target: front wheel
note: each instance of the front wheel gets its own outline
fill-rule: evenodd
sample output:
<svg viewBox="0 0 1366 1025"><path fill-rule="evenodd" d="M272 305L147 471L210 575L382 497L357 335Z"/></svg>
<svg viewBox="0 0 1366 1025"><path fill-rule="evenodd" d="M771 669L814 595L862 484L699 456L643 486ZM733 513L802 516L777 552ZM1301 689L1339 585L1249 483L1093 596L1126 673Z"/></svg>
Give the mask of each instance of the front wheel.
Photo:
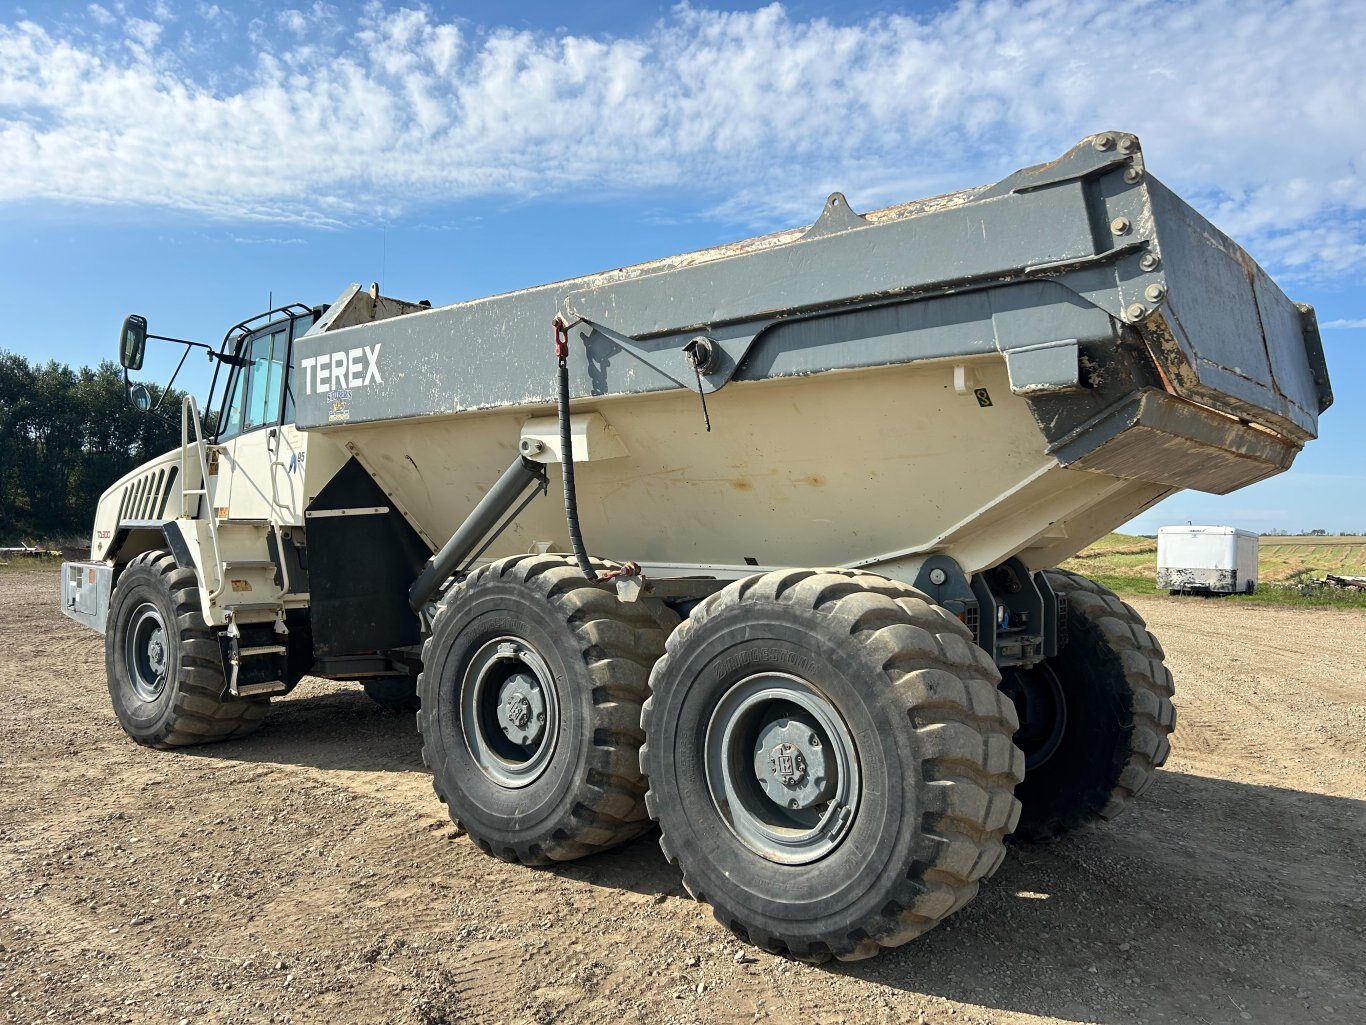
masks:
<svg viewBox="0 0 1366 1025"><path fill-rule="evenodd" d="M1023 771L1023 757L1010 739L1017 726L1013 707L996 688L997 670L956 619L911 588L867 574L805 570L776 572L741 580L703 602L673 635L651 678L642 765L649 779L648 807L661 826L661 846L695 898L711 903L717 920L761 948L811 960L864 958L918 936L968 901L1004 858L1003 840L1019 813L1012 792Z"/></svg>
<svg viewBox="0 0 1366 1025"><path fill-rule="evenodd" d="M180 568L168 553L153 551L137 556L123 570L112 596L105 635L107 681L113 707L122 728L138 743L155 748L173 748L243 736L255 730L268 712L269 698L225 699L226 686L219 643L202 616L197 578L192 570Z"/></svg>

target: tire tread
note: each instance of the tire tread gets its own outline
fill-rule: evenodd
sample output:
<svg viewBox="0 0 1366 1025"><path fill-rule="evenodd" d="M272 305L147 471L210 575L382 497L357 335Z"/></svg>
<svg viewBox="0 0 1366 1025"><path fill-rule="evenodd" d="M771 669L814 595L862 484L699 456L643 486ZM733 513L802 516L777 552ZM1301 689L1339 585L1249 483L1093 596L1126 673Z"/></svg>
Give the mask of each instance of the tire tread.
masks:
<svg viewBox="0 0 1366 1025"><path fill-rule="evenodd" d="M837 935L769 934L734 910L712 900L714 917L737 935L764 949L805 960L859 960L917 937L967 902L1004 859L1004 838L1018 819L1019 805L1012 792L1023 775L1024 756L1011 740L1019 724L1012 703L996 689L1000 677L991 661L977 658L966 627L913 587L860 570L778 570L738 581L696 606L691 617L669 636L665 653L651 675L651 690L667 671L669 659L726 610L760 601L794 606L829 616L847 630L849 639L872 653L920 742L919 776L926 794L919 844L896 891L877 918ZM680 857L662 823L660 845L667 860L681 868L686 889L701 901L708 887ZM642 707L646 741L639 754L643 772L651 760L649 740L656 702L652 693ZM652 788L644 798L652 816L659 819L658 797Z"/></svg>
<svg viewBox="0 0 1366 1025"><path fill-rule="evenodd" d="M1164 764L1170 751L1169 736L1176 725L1173 676L1164 664L1165 652L1138 612L1108 589L1079 574L1058 568L1044 571L1053 589L1067 597L1069 606L1092 624L1101 642L1117 653L1122 670L1124 683L1132 696L1132 725L1124 758L1113 787L1095 802L1098 807L1056 815L1044 821L1031 823L1019 833L1023 840L1052 840L1101 821L1112 820L1151 786L1156 770Z"/></svg>
<svg viewBox="0 0 1366 1025"><path fill-rule="evenodd" d="M258 728L269 710L269 698L225 699L225 679L216 635L203 617L197 577L191 569L179 567L173 556L164 551L152 550L136 556L126 566L119 582L145 580L152 586L162 588L175 617L180 667L179 679L174 682L171 713L156 731L139 734L124 729L138 744L157 749L168 749L246 736ZM107 654L107 669L113 669L113 656ZM147 570L129 577L130 570ZM106 644L119 643L111 635Z"/></svg>
<svg viewBox="0 0 1366 1025"><path fill-rule="evenodd" d="M663 603L648 601L626 603L589 581L562 556L524 554L483 565L445 595L436 612L436 619L484 580L494 578L520 582L558 611L580 644L588 674L594 678L591 694L596 720L592 727L593 758L580 785L579 800L564 823L541 842L498 845L473 831L457 816L439 772L433 772L433 786L455 822L480 848L503 859L530 865L544 865L583 857L630 840L651 827L644 803L645 785L639 769L638 750L643 740L640 710L648 694L648 675L664 648L666 634L679 620ZM424 713L419 711L417 719L423 762L435 770L439 756L432 731L424 731ZM433 651L434 630L423 643L423 673L419 678L420 693ZM613 568L609 563L595 562L596 569Z"/></svg>

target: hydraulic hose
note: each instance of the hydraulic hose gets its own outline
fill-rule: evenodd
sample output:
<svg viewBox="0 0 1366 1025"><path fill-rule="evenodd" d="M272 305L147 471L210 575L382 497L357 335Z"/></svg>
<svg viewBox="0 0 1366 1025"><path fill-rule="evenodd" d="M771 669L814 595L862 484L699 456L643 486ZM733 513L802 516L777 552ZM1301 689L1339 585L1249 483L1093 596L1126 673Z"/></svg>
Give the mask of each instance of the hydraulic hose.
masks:
<svg viewBox="0 0 1366 1025"><path fill-rule="evenodd" d="M568 328L558 316L554 322L555 338L555 352L558 364L558 418L566 524L571 550L580 569L588 580L597 580L597 575L586 553L580 527L575 486L569 399L568 342Z"/></svg>

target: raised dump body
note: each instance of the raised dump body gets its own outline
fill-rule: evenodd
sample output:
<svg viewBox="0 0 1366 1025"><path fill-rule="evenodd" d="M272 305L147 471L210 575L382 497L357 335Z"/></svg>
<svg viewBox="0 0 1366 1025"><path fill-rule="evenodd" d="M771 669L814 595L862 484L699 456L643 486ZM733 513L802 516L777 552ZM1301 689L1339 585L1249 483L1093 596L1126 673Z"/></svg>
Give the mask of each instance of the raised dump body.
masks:
<svg viewBox="0 0 1366 1025"><path fill-rule="evenodd" d="M1114 816L1147 788L1167 754L1176 716L1161 647L1134 610L1099 585L1050 567L1179 487L1224 493L1288 468L1332 399L1312 310L1291 303L1247 254L1148 174L1136 137L1110 131L994 185L857 216L837 193L812 227L436 310L352 288L330 307L289 306L231 328L216 356L229 370L212 435L186 399L183 445L116 483L100 500L89 562L63 567L64 610L105 633L108 685L121 726L140 743L163 748L246 736L305 673L360 682L379 704L417 713L436 792L474 842L501 857L538 865L592 854L659 824L664 852L723 924L759 947L812 960L864 957L913 938L965 903L1004 857L1003 838L1048 839ZM147 321L125 321L123 366L140 369Z"/></svg>
<svg viewBox="0 0 1366 1025"><path fill-rule="evenodd" d="M432 545L442 544L508 464L523 436L547 442L542 459L554 460L554 374L550 324L557 315L572 323L569 358L574 411L595 414L577 480L588 551L638 561L652 574L753 572L752 566L855 565L911 580L925 553L946 553L971 573L1018 554L1030 569L1052 566L1179 487L1224 493L1286 469L1331 400L1313 313L1290 302L1246 253L1147 172L1134 136L1107 132L1084 141L1059 160L1019 172L998 184L858 216L835 194L813 227L519 292L307 336L298 348L308 372L296 388L299 427L344 441ZM512 555L540 542L565 551L564 517L557 502L529 506L487 554ZM684 349L699 335L711 342L710 362L698 376Z"/></svg>

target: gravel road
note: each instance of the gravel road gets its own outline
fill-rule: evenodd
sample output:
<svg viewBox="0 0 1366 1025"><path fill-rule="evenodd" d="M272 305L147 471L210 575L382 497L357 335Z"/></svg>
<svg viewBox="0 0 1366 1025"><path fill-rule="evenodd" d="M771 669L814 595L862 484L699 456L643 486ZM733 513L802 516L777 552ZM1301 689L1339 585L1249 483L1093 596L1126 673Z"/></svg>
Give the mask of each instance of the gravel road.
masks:
<svg viewBox="0 0 1366 1025"><path fill-rule="evenodd" d="M57 613L55 572L0 574L0 1011L5 1022L298 1023L800 1023L1250 1022L1366 1022L1366 613L1259 608L1196 599L1135 602L1167 649L1181 718L1171 759L1148 795L1120 822L1050 846L1016 847L976 900L937 931L872 961L812 968L739 945L685 891L650 836L606 855L548 870L530 870L489 859L453 831L419 761L413 718L381 712L355 688L311 680L276 705L260 733L241 741L169 754L140 749L122 735L107 704L101 639Z"/></svg>

